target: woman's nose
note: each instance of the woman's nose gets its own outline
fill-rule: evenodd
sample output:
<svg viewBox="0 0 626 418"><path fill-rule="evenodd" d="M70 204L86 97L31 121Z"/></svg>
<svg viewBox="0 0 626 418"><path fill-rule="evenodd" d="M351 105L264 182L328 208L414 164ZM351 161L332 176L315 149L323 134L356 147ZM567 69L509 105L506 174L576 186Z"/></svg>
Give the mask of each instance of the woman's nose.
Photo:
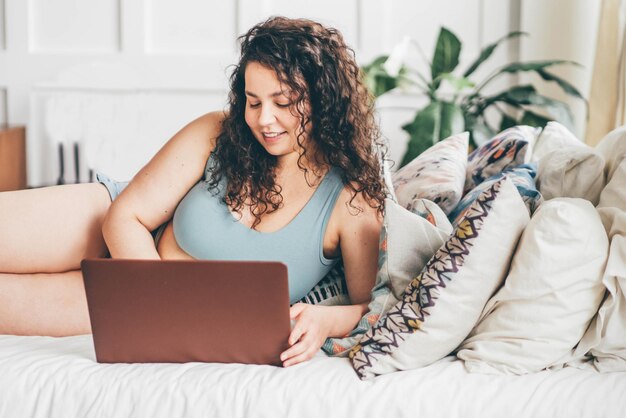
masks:
<svg viewBox="0 0 626 418"><path fill-rule="evenodd" d="M265 106L261 106L261 110L259 116L259 123L264 126L272 124L276 119L272 106L267 105Z"/></svg>

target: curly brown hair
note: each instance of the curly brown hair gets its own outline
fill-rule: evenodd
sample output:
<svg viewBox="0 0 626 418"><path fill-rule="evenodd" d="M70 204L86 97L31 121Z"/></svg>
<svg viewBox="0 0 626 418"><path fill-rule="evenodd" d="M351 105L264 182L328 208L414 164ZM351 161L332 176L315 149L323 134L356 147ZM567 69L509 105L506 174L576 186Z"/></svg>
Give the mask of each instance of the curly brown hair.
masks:
<svg viewBox="0 0 626 418"><path fill-rule="evenodd" d="M323 161L317 162L340 168L342 179L352 192L350 207L359 212L363 210L352 203L357 194L362 192L366 202L382 214L386 189L382 177L381 159L387 151L374 118L374 100L362 81L362 74L355 60L354 51L346 45L340 32L310 20L273 17L253 27L237 39L241 44L241 57L230 77L229 110L222 124L222 130L217 139L213 162L209 168L210 175L207 181L209 189L217 189L223 176L228 180L223 201L235 211L239 211L248 198L254 218L253 229L260 223L262 214L274 212L282 206L281 187L275 184L275 176L266 173L275 173L277 158L266 151L255 138L245 120L245 69L252 61L275 70L279 81L294 93L291 109L300 116L300 132L297 136L297 142L301 150L298 160L298 167L307 174L307 168L301 163L307 151L302 145L306 125L310 124L309 135ZM310 111L304 112L306 102Z"/></svg>

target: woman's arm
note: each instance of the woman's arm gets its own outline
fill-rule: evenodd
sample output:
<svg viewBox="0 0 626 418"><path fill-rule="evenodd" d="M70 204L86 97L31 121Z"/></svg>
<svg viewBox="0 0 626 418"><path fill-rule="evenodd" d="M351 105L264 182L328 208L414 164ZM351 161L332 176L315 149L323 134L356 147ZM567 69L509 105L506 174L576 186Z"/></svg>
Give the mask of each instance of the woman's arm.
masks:
<svg viewBox="0 0 626 418"><path fill-rule="evenodd" d="M297 303L290 310L291 318L297 320L289 339L290 348L280 355L285 367L307 360L313 357L328 337L344 337L353 330L367 310L376 276L378 264L378 250L379 238L382 225L382 218L377 211L369 206L362 196L357 195L353 203L364 211L358 213L346 203L350 201L350 194L346 189L341 194L337 205L340 209L336 224L338 229L339 241L350 299L353 304L346 306L320 306Z"/></svg>
<svg viewBox="0 0 626 418"><path fill-rule="evenodd" d="M193 121L182 129L160 149L147 165L138 172L128 186L112 204L106 215L102 229L103 235L112 258L160 259L150 232L171 218L176 207L191 187L202 177L207 160L215 145L215 140L220 131L224 112L212 112Z"/></svg>

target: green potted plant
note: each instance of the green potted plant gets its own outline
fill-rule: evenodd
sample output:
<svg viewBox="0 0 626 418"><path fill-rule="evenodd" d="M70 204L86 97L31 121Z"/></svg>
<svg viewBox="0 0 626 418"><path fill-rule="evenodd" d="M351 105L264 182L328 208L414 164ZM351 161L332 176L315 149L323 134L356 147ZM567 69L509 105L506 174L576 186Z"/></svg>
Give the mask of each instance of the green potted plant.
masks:
<svg viewBox="0 0 626 418"><path fill-rule="evenodd" d="M413 121L402 127L410 136L407 150L401 162L400 168L438 141L458 132L469 131L471 144L480 144L501 130L519 124L543 127L549 120L556 120L571 128L573 124L573 117L570 108L566 103L539 94L532 84L516 85L498 93L489 95L484 93L484 88L501 75L532 71L547 81L554 82L569 95L585 100L579 91L571 84L548 70L551 66L563 64L579 65L573 61L553 60L509 63L495 70L483 81L476 83L472 79L475 70L488 59L502 42L527 34L523 32L512 32L482 50L478 58L472 62L466 70L459 75L453 72L457 69L462 45L459 39L448 29L441 27L432 60L429 64L430 74L426 76L404 64L404 56L413 39L406 38L395 47L391 55L378 56L372 63L363 67L365 82L374 96L378 97L394 89L414 86L428 97L430 103L418 110ZM490 108L495 109L500 116L499 127L494 127L484 114ZM441 87L448 83L447 94Z"/></svg>

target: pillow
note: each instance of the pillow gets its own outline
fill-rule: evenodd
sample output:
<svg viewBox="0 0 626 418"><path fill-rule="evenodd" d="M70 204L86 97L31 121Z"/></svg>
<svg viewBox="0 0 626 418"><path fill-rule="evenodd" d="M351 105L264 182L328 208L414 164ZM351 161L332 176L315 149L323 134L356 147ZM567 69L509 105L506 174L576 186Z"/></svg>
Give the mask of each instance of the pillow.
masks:
<svg viewBox="0 0 626 418"><path fill-rule="evenodd" d="M472 204L453 234L428 262L419 275L413 279L405 290L402 300L393 306L350 352L353 366L361 379L400 370L412 369L430 364L447 355L461 343L474 326L485 304L504 279L512 254L523 229L529 220L528 212L519 194L511 181L505 178L493 184Z"/></svg>
<svg viewBox="0 0 626 418"><path fill-rule="evenodd" d="M623 159L626 158L626 125L616 129L608 134L596 145L596 149L604 158L606 163L605 168L606 181L608 183Z"/></svg>
<svg viewBox="0 0 626 418"><path fill-rule="evenodd" d="M465 132L454 135L435 144L399 170L393 175L392 179L398 203L405 208L416 198L422 198L430 200L439 205L446 215L456 206L461 198L465 179L469 138L469 133Z"/></svg>
<svg viewBox="0 0 626 418"><path fill-rule="evenodd" d="M589 200L596 206L601 192L605 185L603 172L605 163L604 159L600 153L579 140L566 128L557 122L549 122L539 137L532 158L538 165L537 185L546 200L556 197L577 197Z"/></svg>
<svg viewBox="0 0 626 418"><path fill-rule="evenodd" d="M532 154L531 161L537 162L546 155L551 152L558 149L563 149L575 147L588 147L571 132L563 125L555 121L550 121L543 129L537 139Z"/></svg>
<svg viewBox="0 0 626 418"><path fill-rule="evenodd" d="M412 278L419 273L429 259L441 246L451 231L451 226L439 207L430 201L422 203L424 208L428 208L428 214L436 213L431 218L443 218L445 223L435 227L425 218L413 214L389 199L385 199L385 216L379 244L379 250L378 271L368 310L352 332L345 338L328 338L322 348L327 354L345 356L369 328L402 297L404 290Z"/></svg>
<svg viewBox="0 0 626 418"><path fill-rule="evenodd" d="M584 334L605 295L602 279L608 252L608 240L599 216L592 204L585 199L559 198L545 202L534 215L524 232L514 256L509 273L503 286L489 301L483 311L480 321L460 347L456 357L464 361L469 372L519 374L532 373L554 366L561 366Z"/></svg>
<svg viewBox="0 0 626 418"><path fill-rule="evenodd" d="M536 128L528 126L514 126L503 131L487 142L482 145L471 153L468 158L467 173L464 188L464 193L466 193L490 177L507 169L521 165L530 161L532 147L541 128Z"/></svg>
<svg viewBox="0 0 626 418"><path fill-rule="evenodd" d="M382 170L383 174L382 175L385 186L387 190L387 198L391 199L392 201L397 202L397 198L395 194L392 178L391 171L389 165L389 160L382 158L381 159Z"/></svg>
<svg viewBox="0 0 626 418"><path fill-rule="evenodd" d="M514 168L509 168L504 171L489 178L477 186L465 195L454 210L450 213L449 218L453 225L457 225L467 208L477 199L480 194L494 183L506 176L511 180L518 190L531 216L543 200L540 192L536 189L535 184L536 168L535 164L525 164Z"/></svg>
<svg viewBox="0 0 626 418"><path fill-rule="evenodd" d="M406 205L406 210L425 219L430 223L443 231L447 231L448 236L452 231L452 226L446 215L440 207L432 201L425 199L414 199ZM395 208L396 210L400 209Z"/></svg>
<svg viewBox="0 0 626 418"><path fill-rule="evenodd" d="M598 207L598 211L610 240L609 254L603 278L603 284L607 291L607 295L592 323L577 347L575 354L582 356L588 353L592 361L591 365L601 372L626 371L626 157L614 169L610 169L611 175L610 180L601 195ZM583 366L588 364L580 363L576 360L569 365Z"/></svg>
<svg viewBox="0 0 626 418"><path fill-rule="evenodd" d="M387 243L384 249L385 263L379 268L379 274L388 282L396 301L402 299L406 288L414 277L421 271L428 261L443 244L452 232L451 224L436 205L428 201L420 203L427 209L422 216L417 216L393 202L386 201L385 223L387 236ZM446 221L435 226L429 220L435 220L437 217Z"/></svg>

